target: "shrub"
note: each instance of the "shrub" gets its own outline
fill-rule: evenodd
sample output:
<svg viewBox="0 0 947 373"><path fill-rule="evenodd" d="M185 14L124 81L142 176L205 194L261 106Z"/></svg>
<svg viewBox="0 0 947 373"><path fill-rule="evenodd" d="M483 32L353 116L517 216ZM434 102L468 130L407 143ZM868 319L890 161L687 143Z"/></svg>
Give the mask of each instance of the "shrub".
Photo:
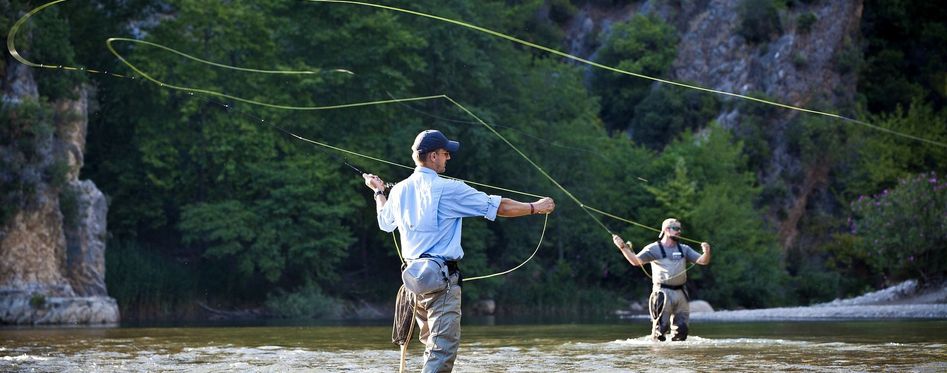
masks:
<svg viewBox="0 0 947 373"><path fill-rule="evenodd" d="M33 293L30 299L30 306L35 309L39 309L43 308L46 304L46 299L45 295L37 293Z"/></svg>
<svg viewBox="0 0 947 373"><path fill-rule="evenodd" d="M811 12L807 12L797 17L797 26L799 32L805 34L810 32L812 27L817 20L817 18L815 14Z"/></svg>
<svg viewBox="0 0 947 373"><path fill-rule="evenodd" d="M863 65L863 59L862 50L849 39L846 38L843 48L835 55L835 70L841 74L846 74L852 72L857 72L859 68Z"/></svg>
<svg viewBox="0 0 947 373"><path fill-rule="evenodd" d="M771 0L743 0L738 6L737 10L740 21L737 32L747 40L751 44L763 43L769 41L773 35L780 33L782 30L777 5Z"/></svg>
<svg viewBox="0 0 947 373"><path fill-rule="evenodd" d="M798 52L794 54L793 53L792 62L795 68L800 69L804 69L808 64L808 58L806 54L802 52Z"/></svg>
<svg viewBox="0 0 947 373"><path fill-rule="evenodd" d="M306 285L296 292L290 293L279 290L269 296L265 303L266 308L274 314L285 318L298 319L318 319L338 316L341 307L339 305L335 299L325 295L321 288L311 283Z"/></svg>
<svg viewBox="0 0 947 373"><path fill-rule="evenodd" d="M895 187L874 196L860 196L851 206L854 217L852 229L854 234L862 238L863 248L868 255L869 264L876 270L882 272L888 283L918 277L924 284L942 279L947 271L947 252L942 247L947 240L947 181L940 179L936 173L931 172L904 179Z"/></svg>
<svg viewBox="0 0 947 373"><path fill-rule="evenodd" d="M702 128L708 124L718 112L720 104L715 96L691 90L686 90L675 87L660 85L655 87L649 93L634 109L634 115L629 125L634 140L638 143L657 150L661 149L675 139L673 137L682 132Z"/></svg>
<svg viewBox="0 0 947 373"><path fill-rule="evenodd" d="M79 191L77 188L69 187L62 189L59 195L60 197L60 210L63 216L63 222L65 227L76 227L79 222Z"/></svg>

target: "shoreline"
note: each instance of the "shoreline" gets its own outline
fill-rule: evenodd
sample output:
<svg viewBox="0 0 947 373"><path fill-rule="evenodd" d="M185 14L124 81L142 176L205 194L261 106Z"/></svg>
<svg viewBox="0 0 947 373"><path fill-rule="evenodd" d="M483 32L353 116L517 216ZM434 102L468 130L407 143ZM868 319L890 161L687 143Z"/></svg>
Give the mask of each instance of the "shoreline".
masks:
<svg viewBox="0 0 947 373"><path fill-rule="evenodd" d="M879 305L790 307L747 310L729 310L691 313L690 317L691 321L801 321L824 320L924 320L947 319L947 304L915 304L913 305Z"/></svg>
<svg viewBox="0 0 947 373"><path fill-rule="evenodd" d="M732 310L714 310L705 302L698 300L691 301L690 321L721 321L732 322L783 321L848 320L938 320L947 319L947 283L923 289L919 288L915 280L908 280L894 286L852 298L834 300L830 302L804 306L782 307L758 309ZM650 319L648 314L623 315L622 318L639 319ZM702 304L695 307L695 303Z"/></svg>

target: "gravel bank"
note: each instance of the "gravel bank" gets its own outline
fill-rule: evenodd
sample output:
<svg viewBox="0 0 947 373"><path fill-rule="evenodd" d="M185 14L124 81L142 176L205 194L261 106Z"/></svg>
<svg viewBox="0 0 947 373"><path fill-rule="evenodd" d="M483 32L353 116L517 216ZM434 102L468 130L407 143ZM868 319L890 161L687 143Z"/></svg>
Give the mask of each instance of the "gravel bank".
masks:
<svg viewBox="0 0 947 373"><path fill-rule="evenodd" d="M947 319L947 284L933 289L918 289L916 281L910 280L892 287L853 298L829 302L806 307L791 307L745 310L723 310L712 312L691 312L691 320L725 321L817 320L822 319Z"/></svg>

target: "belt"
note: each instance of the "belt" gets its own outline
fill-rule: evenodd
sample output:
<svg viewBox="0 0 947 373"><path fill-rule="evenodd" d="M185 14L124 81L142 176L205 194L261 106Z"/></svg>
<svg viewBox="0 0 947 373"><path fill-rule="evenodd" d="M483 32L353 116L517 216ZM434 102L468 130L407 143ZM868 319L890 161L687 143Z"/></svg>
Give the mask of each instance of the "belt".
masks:
<svg viewBox="0 0 947 373"><path fill-rule="evenodd" d="M457 285L462 287L463 283L463 276L461 272L459 270L458 261L447 261L446 263L448 270L448 275L452 275L456 273L458 276L458 281Z"/></svg>
<svg viewBox="0 0 947 373"><path fill-rule="evenodd" d="M452 274L459 271L458 261L446 261L446 265L448 269L449 274Z"/></svg>
<svg viewBox="0 0 947 373"><path fill-rule="evenodd" d="M678 286L664 284L660 284L660 287L664 289L676 290L680 290L684 289L685 285L676 285Z"/></svg>

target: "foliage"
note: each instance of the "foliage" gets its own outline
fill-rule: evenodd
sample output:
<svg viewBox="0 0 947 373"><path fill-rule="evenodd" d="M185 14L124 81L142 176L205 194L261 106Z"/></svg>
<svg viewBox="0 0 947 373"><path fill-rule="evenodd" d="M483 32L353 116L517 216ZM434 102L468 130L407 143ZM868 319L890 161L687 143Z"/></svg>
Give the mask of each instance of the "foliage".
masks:
<svg viewBox="0 0 947 373"><path fill-rule="evenodd" d="M670 217L674 217L680 220L689 221L691 216L693 206L697 203L697 182L688 177L686 163L683 157L678 157L674 166L674 177L665 184L659 187L649 186L645 186L646 190L653 195L663 208L666 215Z"/></svg>
<svg viewBox="0 0 947 373"><path fill-rule="evenodd" d="M720 106L717 97L705 93L661 85L656 85L643 100L634 107L634 116L631 120L629 126L632 137L635 141L652 149L660 150L673 140L680 133L704 127L719 111Z"/></svg>
<svg viewBox="0 0 947 373"><path fill-rule="evenodd" d="M123 320L150 319L160 318L173 320L183 318L182 309L185 304L191 302L198 292L202 283L196 272L197 267L164 257L157 252L133 242L110 240L107 244L105 263L107 275L105 279L109 293L118 303Z"/></svg>
<svg viewBox="0 0 947 373"><path fill-rule="evenodd" d="M794 67L801 70L805 69L808 65L808 56L803 52L795 52L792 56L792 62Z"/></svg>
<svg viewBox="0 0 947 373"><path fill-rule="evenodd" d="M59 198L59 205L60 211L63 217L63 223L64 227L77 227L80 219L80 191L70 186L67 186L60 191Z"/></svg>
<svg viewBox="0 0 947 373"><path fill-rule="evenodd" d="M805 12L797 17L797 26L800 33L804 34L808 34L811 30L812 27L818 19L816 15L811 12Z"/></svg>
<svg viewBox="0 0 947 373"><path fill-rule="evenodd" d="M314 280L326 283L338 280L333 270L344 255L344 249L352 240L348 229L343 223L344 218L352 213L353 207L329 181L339 179L325 161L302 159L289 159L266 167L250 166L249 177L255 181L233 198L212 202L202 202L184 206L180 225L185 243L200 243L207 248L203 256L231 265L243 279L249 280L258 275L273 283L288 275Z"/></svg>
<svg viewBox="0 0 947 373"><path fill-rule="evenodd" d="M853 141L857 146L857 153L849 183L849 198L855 198L859 195L875 193L879 190L893 187L898 180L913 174L932 171L947 175L947 165L943 161L947 156L947 149L933 145L923 144L901 137L863 129L854 133ZM947 142L947 110L935 111L930 104L920 102L916 100L905 110L899 107L893 112L870 117L868 121L882 128L942 143Z"/></svg>
<svg viewBox="0 0 947 373"><path fill-rule="evenodd" d="M773 153L773 144L778 139L773 139L771 124L777 117L779 113L776 109L768 105L763 105L755 102L742 101L734 103L735 107L740 113L740 121L734 125L732 130L735 136L743 141L743 148L748 162L748 169L761 170L770 164ZM769 100L774 99L760 92L751 92L747 96Z"/></svg>
<svg viewBox="0 0 947 373"><path fill-rule="evenodd" d="M835 55L835 70L841 74L847 74L860 71L864 63L863 54L862 50L849 39L851 38L846 38L842 50Z"/></svg>
<svg viewBox="0 0 947 373"><path fill-rule="evenodd" d="M654 77L663 77L676 55L677 36L672 26L656 18L638 15L628 21L614 24L601 49L597 52L595 61L601 64L615 67L622 70ZM624 130L635 113L635 108L648 94L648 88L653 81L601 69L594 69L590 85L591 91L601 99L601 115L609 130Z"/></svg>
<svg viewBox="0 0 947 373"><path fill-rule="evenodd" d="M68 18L60 9L54 7L36 15L18 31L16 43L17 51L21 53L26 59L34 61L43 61L51 65L76 66L75 51L70 41L70 30ZM86 80L84 74L76 72L69 73L44 69L35 69L34 75L40 93L51 101L62 98L75 98L76 87ZM9 30L22 14L36 6L26 2L15 1L0 5L0 12L7 16L0 19L0 29Z"/></svg>
<svg viewBox="0 0 947 373"><path fill-rule="evenodd" d="M888 285L907 279L918 278L925 283L938 283L947 273L947 253L944 249L944 244L947 240L947 182L935 173L925 173L900 180L898 186L871 197L862 197L852 203L853 223L853 234L861 238L860 249L865 251L871 268L884 274Z"/></svg>
<svg viewBox="0 0 947 373"><path fill-rule="evenodd" d="M746 39L749 44L758 44L768 42L776 35L782 32L782 29L777 1L772 0L742 0L738 5L737 10L740 21L737 32Z"/></svg>
<svg viewBox="0 0 947 373"><path fill-rule="evenodd" d="M777 305L785 301L781 289L786 280L786 275L780 265L781 258L774 236L759 217L761 213L754 208L752 202L761 194L752 173L748 172L746 159L742 152L742 145L718 125L714 124L700 135L685 134L680 140L670 145L657 162L670 169L670 162L678 163L683 158L687 165L687 176L696 186L696 195L689 210L689 217L682 222L686 230L685 237L709 241L713 249L712 264L704 269L693 270L687 275L699 284L701 298L724 307L742 306L757 307ZM669 184L680 183L681 175L676 172ZM670 201L661 205L662 210L673 211ZM660 212L656 210L651 221L660 221ZM686 203L688 198L685 193L679 196L684 200L677 203Z"/></svg>
<svg viewBox="0 0 947 373"><path fill-rule="evenodd" d="M30 306L34 309L43 309L46 304L46 299L45 295L38 293L33 293L30 298Z"/></svg>
<svg viewBox="0 0 947 373"><path fill-rule="evenodd" d="M947 89L942 61L947 60L947 10L938 4L921 0L892 1L870 0L865 2L861 25L866 44L864 69L860 72L858 91L867 101L867 109L873 113L892 112L899 106L906 107L915 99L931 104L935 110L941 110L947 103Z"/></svg>
<svg viewBox="0 0 947 373"><path fill-rule="evenodd" d="M339 317L341 307L336 301L331 298L326 296L320 287L310 284L308 284L296 292L290 293L279 290L269 296L265 303L266 308L271 312L283 318L296 319L317 319Z"/></svg>
<svg viewBox="0 0 947 373"><path fill-rule="evenodd" d="M41 163L43 151L51 143L53 130L52 121L52 112L46 100L25 99L17 103L4 100L0 107L0 203L0 223L5 222L34 199L37 186L42 180L38 177L36 169L45 174L51 174Z"/></svg>

